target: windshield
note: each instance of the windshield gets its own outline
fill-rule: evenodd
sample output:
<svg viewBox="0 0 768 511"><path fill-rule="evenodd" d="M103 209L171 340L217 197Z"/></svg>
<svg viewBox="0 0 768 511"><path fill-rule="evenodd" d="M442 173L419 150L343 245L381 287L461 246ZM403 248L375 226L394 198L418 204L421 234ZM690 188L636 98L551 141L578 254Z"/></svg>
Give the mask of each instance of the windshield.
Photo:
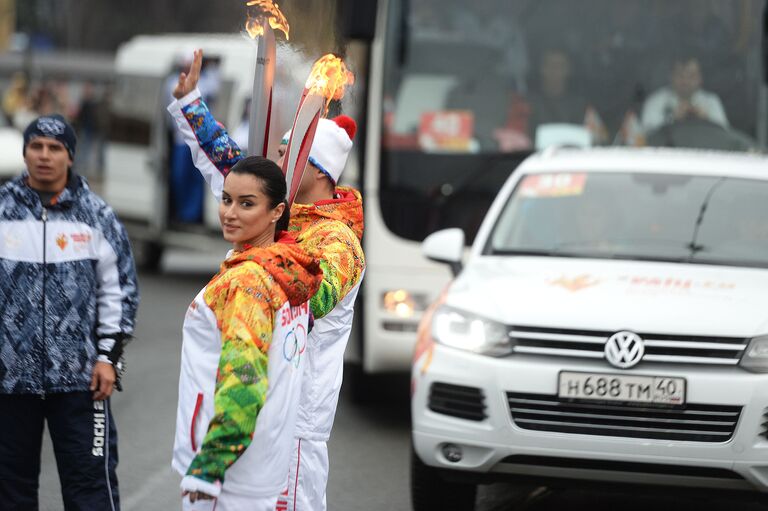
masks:
<svg viewBox="0 0 768 511"><path fill-rule="evenodd" d="M768 267L768 182L763 180L659 174L601 173L528 174L520 181L495 226L486 253L649 260Z"/></svg>
<svg viewBox="0 0 768 511"><path fill-rule="evenodd" d="M647 146L690 147L737 151L762 151L767 118L761 95L763 88L761 47L764 0L485 0L391 0L388 7L383 88L380 191L384 221L395 234L418 241L434 230L447 227L463 227L470 242L498 187L514 169L523 154L550 146ZM483 184L473 186L478 174Z"/></svg>
<svg viewBox="0 0 768 511"><path fill-rule="evenodd" d="M423 151L501 152L544 147L548 145L670 145L745 150L756 147L758 95L761 88L761 23L764 0L627 0L619 2L612 0L409 0L400 6L399 19L393 16L388 47L387 97L385 126L392 145L412 144Z"/></svg>

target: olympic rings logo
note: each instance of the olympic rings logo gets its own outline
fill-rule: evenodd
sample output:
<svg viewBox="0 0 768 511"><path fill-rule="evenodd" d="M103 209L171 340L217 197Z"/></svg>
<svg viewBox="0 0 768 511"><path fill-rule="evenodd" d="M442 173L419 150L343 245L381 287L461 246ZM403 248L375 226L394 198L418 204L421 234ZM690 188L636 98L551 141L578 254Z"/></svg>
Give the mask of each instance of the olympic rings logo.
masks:
<svg viewBox="0 0 768 511"><path fill-rule="evenodd" d="M290 362L294 367L298 368L301 359L301 355L305 352L307 343L307 336L306 329L303 325L299 325L287 333L284 340L283 349L283 355L286 361Z"/></svg>

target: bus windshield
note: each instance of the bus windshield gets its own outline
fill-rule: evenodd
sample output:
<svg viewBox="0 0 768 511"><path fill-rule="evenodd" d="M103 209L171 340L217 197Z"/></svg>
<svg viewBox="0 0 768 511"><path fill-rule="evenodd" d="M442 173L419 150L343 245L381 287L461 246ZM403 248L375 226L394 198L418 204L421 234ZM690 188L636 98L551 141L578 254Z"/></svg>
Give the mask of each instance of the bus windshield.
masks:
<svg viewBox="0 0 768 511"><path fill-rule="evenodd" d="M731 151L762 151L765 137L761 42L765 0L578 0L391 0L388 5L383 92L380 192L384 222L397 235L417 241L438 228L462 227L471 241L493 197L519 161L530 152L552 146L658 146L700 148Z"/></svg>

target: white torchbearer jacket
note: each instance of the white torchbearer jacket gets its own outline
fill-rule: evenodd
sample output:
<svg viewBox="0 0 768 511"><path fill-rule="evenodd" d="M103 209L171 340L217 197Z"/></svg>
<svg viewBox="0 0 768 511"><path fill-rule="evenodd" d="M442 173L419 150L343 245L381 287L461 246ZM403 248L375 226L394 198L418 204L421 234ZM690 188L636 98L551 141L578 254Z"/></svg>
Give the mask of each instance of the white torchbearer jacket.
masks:
<svg viewBox="0 0 768 511"><path fill-rule="evenodd" d="M172 466L183 476L182 489L218 496L223 486L233 493L256 496L274 496L283 490L289 465L306 355L309 309L308 300L317 289L322 273L317 262L297 245L286 241L264 248L254 248L231 254L224 263L221 270L196 297L189 307L184 320L177 420Z"/></svg>
<svg viewBox="0 0 768 511"><path fill-rule="evenodd" d="M299 244L317 253L324 275L319 291L309 302L315 319L314 326L309 335L308 353L295 433L297 437L323 441L328 440L333 424L342 380L344 353L351 331L354 312L354 303L365 272L365 260L360 241L363 231L362 197L355 189L337 186L335 199L309 204L294 204L291 209L291 222L289 230ZM199 91L195 90L183 98L171 103L168 108L192 153L193 160L218 200L221 198L225 178L231 167L245 156L223 126L215 120L202 99Z"/></svg>

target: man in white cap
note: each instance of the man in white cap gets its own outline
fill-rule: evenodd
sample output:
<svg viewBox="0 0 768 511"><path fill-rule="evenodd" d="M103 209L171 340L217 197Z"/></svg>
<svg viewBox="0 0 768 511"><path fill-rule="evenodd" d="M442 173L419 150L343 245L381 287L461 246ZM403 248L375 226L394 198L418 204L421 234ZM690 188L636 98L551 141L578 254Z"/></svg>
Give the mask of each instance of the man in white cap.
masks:
<svg viewBox="0 0 768 511"><path fill-rule="evenodd" d="M308 245L321 255L320 263L324 276L320 289L310 302L315 321L309 336L302 392L296 425L294 452L286 491L276 498L277 510L326 510L326 487L329 467L327 445L335 414L342 380L344 351L351 331L354 303L366 267L360 240L363 232L362 197L357 190L337 185L351 150L356 127L354 120L346 116L340 116L332 120L320 119L308 163L291 209L289 232L295 236L298 243ZM229 169L244 156L222 125L215 121L196 87L203 52L197 51L189 73L180 75L174 95L177 99L168 108L192 151L194 161L217 197L221 197L224 179Z"/></svg>

